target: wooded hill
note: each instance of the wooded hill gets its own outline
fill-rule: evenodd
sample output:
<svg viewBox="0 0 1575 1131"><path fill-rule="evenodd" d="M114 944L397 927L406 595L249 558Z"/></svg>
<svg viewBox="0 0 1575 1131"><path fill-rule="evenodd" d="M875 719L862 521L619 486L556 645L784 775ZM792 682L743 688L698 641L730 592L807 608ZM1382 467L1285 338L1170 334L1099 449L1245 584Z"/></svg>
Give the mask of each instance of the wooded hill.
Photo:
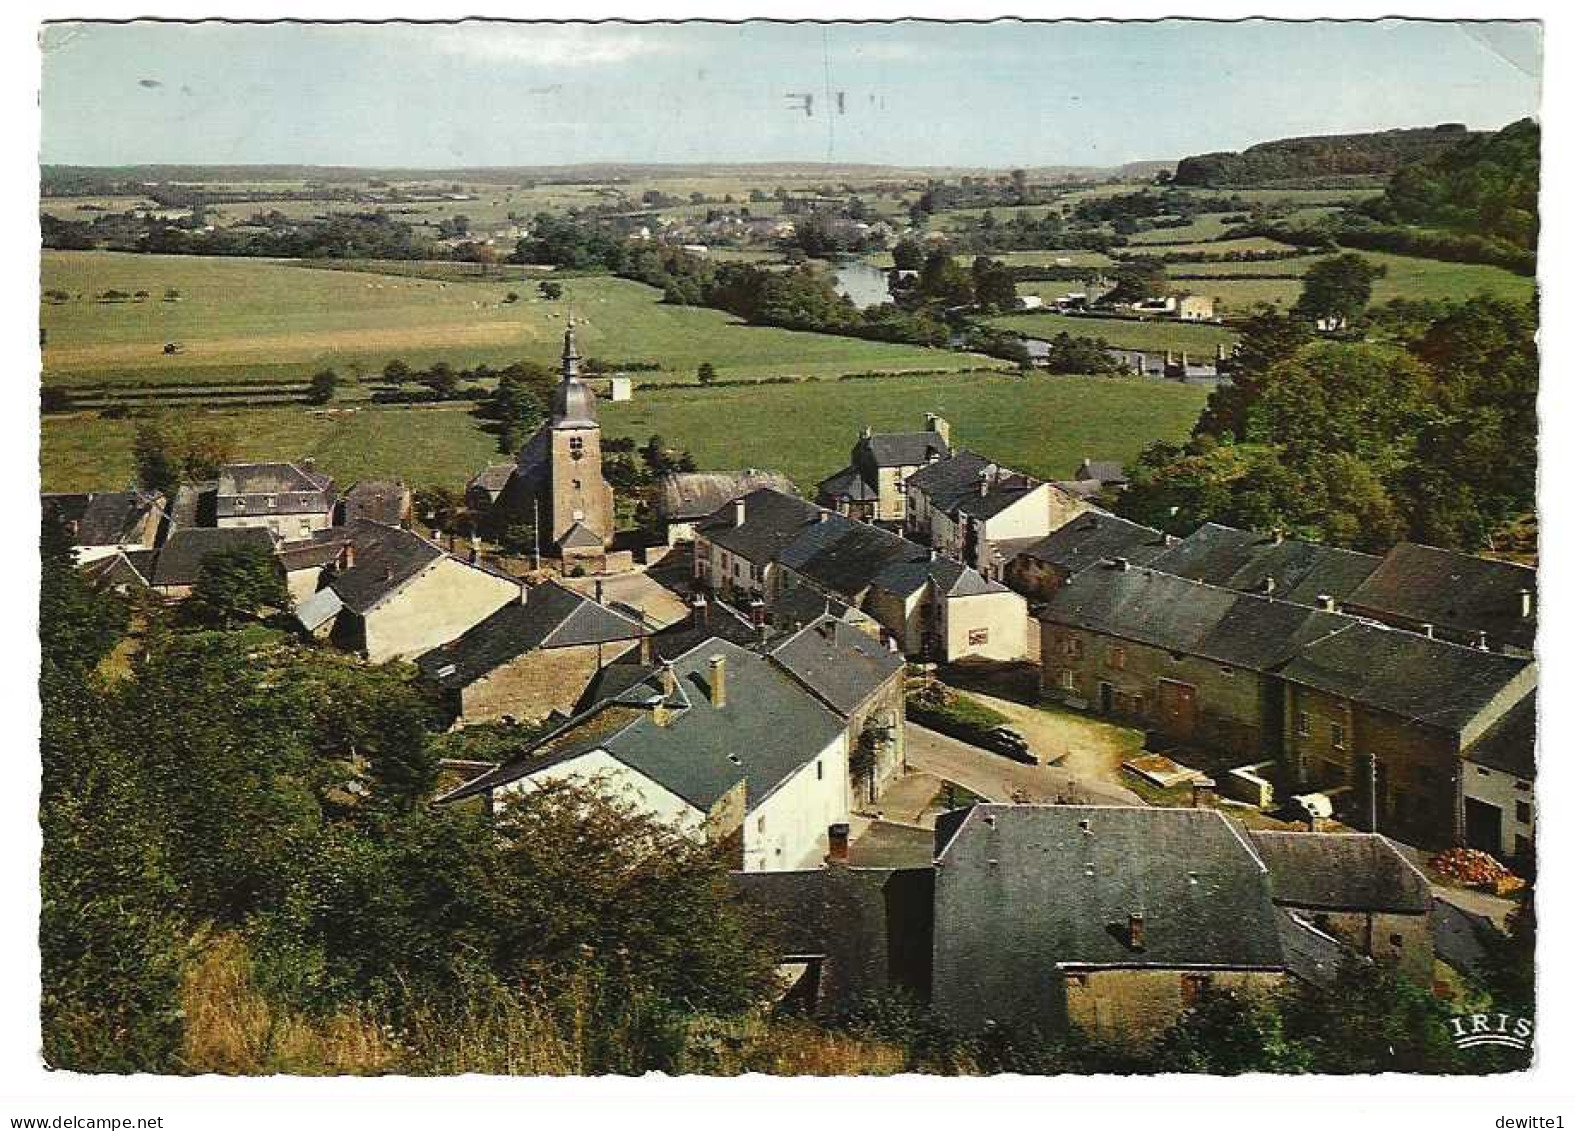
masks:
<svg viewBox="0 0 1575 1131"><path fill-rule="evenodd" d="M1279 182L1359 177L1387 177L1406 164L1431 160L1464 141L1482 136L1459 124L1443 124L1433 127L1366 133L1290 138L1264 142L1240 152L1219 152L1187 157L1178 163L1173 182L1180 185L1212 187L1262 186Z"/></svg>

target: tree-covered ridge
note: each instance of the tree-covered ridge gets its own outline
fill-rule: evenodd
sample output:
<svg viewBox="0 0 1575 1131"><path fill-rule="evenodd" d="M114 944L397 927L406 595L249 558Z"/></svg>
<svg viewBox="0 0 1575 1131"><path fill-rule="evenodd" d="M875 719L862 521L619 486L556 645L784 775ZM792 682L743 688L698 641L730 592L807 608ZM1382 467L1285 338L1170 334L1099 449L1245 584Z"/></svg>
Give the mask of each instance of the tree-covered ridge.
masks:
<svg viewBox="0 0 1575 1131"><path fill-rule="evenodd" d="M1445 228L1505 242L1524 250L1535 250L1539 228L1538 197L1540 178L1540 125L1525 118L1496 133L1475 135L1432 158L1405 165L1393 175L1383 197L1368 204L1368 212L1378 220Z"/></svg>
<svg viewBox="0 0 1575 1131"><path fill-rule="evenodd" d="M1282 139L1258 144L1240 152L1219 152L1188 157L1178 163L1174 184L1214 187L1240 187L1295 180L1330 178L1387 176L1411 162L1431 160L1466 140L1479 137L1458 124L1445 124L1433 127L1368 133Z"/></svg>

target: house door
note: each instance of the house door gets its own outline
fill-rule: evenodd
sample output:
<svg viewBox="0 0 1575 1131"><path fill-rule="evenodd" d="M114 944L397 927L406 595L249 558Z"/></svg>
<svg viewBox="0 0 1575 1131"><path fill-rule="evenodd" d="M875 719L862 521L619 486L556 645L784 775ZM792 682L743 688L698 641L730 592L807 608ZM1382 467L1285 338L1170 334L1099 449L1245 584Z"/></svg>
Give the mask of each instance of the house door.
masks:
<svg viewBox="0 0 1575 1131"><path fill-rule="evenodd" d="M1502 820L1503 812L1500 808L1474 798L1466 798L1464 803L1465 837L1467 846L1499 855L1503 850L1502 831Z"/></svg>
<svg viewBox="0 0 1575 1131"><path fill-rule="evenodd" d="M1194 686L1170 680L1160 680L1159 684L1158 707L1161 726L1168 735L1183 740L1190 739L1195 733L1197 721L1197 692Z"/></svg>
<svg viewBox="0 0 1575 1131"><path fill-rule="evenodd" d="M1112 713L1114 702L1114 690L1111 684L1102 681L1099 686L1100 713L1108 715Z"/></svg>

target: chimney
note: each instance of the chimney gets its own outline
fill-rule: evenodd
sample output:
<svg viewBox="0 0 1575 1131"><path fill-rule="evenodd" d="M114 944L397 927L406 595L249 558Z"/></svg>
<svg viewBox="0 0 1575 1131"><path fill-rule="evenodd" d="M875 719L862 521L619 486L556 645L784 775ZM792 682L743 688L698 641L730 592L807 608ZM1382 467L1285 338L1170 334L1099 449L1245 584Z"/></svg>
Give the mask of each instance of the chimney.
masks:
<svg viewBox="0 0 1575 1131"><path fill-rule="evenodd" d="M983 497L987 496L989 489L990 476L987 468L980 470L978 477L978 483L979 495Z"/></svg>
<svg viewBox="0 0 1575 1131"><path fill-rule="evenodd" d="M1179 363L1183 371L1185 371L1188 365L1188 356L1186 351L1181 351L1179 357L1181 358Z"/></svg>
<svg viewBox="0 0 1575 1131"><path fill-rule="evenodd" d="M1130 948L1136 951L1141 951L1145 948L1146 942L1145 917L1143 911L1134 911L1128 914L1128 940Z"/></svg>
<svg viewBox="0 0 1575 1131"><path fill-rule="evenodd" d="M1429 639L1434 638L1435 630L1435 626L1429 622L1424 622L1419 625L1420 632Z"/></svg>
<svg viewBox="0 0 1575 1131"><path fill-rule="evenodd" d="M873 434L871 426L866 425L861 429L860 438L866 440L871 438Z"/></svg>
<svg viewBox="0 0 1575 1131"><path fill-rule="evenodd" d="M726 671L726 656L717 653L708 658L710 700L713 707L720 710L726 706L727 702Z"/></svg>
<svg viewBox="0 0 1575 1131"><path fill-rule="evenodd" d="M1118 571L1127 572L1130 568L1130 562L1128 558L1124 557L1116 557L1111 559L1111 564L1112 568Z"/></svg>
<svg viewBox="0 0 1575 1131"><path fill-rule="evenodd" d="M1173 351L1167 350L1165 352L1165 365L1167 369L1174 365L1174 356Z"/></svg>
<svg viewBox="0 0 1575 1131"><path fill-rule="evenodd" d="M692 616L696 625L702 627L709 627L710 620L709 603L703 593L696 593L691 602Z"/></svg>
<svg viewBox="0 0 1575 1131"><path fill-rule="evenodd" d="M660 686L662 694L666 697L674 695L677 689L676 678L673 662L669 659L663 659L660 677Z"/></svg>
<svg viewBox="0 0 1575 1131"><path fill-rule="evenodd" d="M1529 589L1521 589L1519 592L1520 598L1521 619L1531 619L1535 612L1533 591Z"/></svg>
<svg viewBox="0 0 1575 1131"><path fill-rule="evenodd" d="M828 522L831 516L832 512L822 509L817 512L816 521L818 523L823 523Z"/></svg>
<svg viewBox="0 0 1575 1131"><path fill-rule="evenodd" d="M1489 651L1488 633L1484 630L1478 632L1476 644L1477 649L1484 651Z"/></svg>
<svg viewBox="0 0 1575 1131"><path fill-rule="evenodd" d="M1336 602L1334 596L1327 594L1318 594L1316 598L1316 605L1320 610L1332 613L1336 611Z"/></svg>
<svg viewBox="0 0 1575 1131"><path fill-rule="evenodd" d="M354 568L355 564L355 547L353 542L347 542L343 545L341 556L343 568L347 570Z"/></svg>
<svg viewBox="0 0 1575 1131"><path fill-rule="evenodd" d="M848 823L839 822L828 825L828 853L826 859L828 864L847 864L849 857L849 841L850 827Z"/></svg>
<svg viewBox="0 0 1575 1131"><path fill-rule="evenodd" d="M519 588L518 603L522 606L528 603L529 586L522 578L518 584Z"/></svg>
<svg viewBox="0 0 1575 1131"><path fill-rule="evenodd" d="M733 527L740 527L745 524L746 518L746 501L743 497L733 500Z"/></svg>
<svg viewBox="0 0 1575 1131"><path fill-rule="evenodd" d="M762 598L756 596L749 602L749 614L751 623L756 629L764 628L766 624L766 605Z"/></svg>
<svg viewBox="0 0 1575 1131"><path fill-rule="evenodd" d="M1221 343L1216 345L1216 364L1224 361L1226 357L1226 352L1223 343Z"/></svg>
<svg viewBox="0 0 1575 1131"><path fill-rule="evenodd" d="M1272 576L1266 576L1263 580L1262 587L1265 595L1271 596L1275 593L1277 585L1276 579Z"/></svg>
<svg viewBox="0 0 1575 1131"><path fill-rule="evenodd" d="M933 413L926 413L926 419L927 431L938 435L943 443L950 448L950 427L949 422L937 414Z"/></svg>

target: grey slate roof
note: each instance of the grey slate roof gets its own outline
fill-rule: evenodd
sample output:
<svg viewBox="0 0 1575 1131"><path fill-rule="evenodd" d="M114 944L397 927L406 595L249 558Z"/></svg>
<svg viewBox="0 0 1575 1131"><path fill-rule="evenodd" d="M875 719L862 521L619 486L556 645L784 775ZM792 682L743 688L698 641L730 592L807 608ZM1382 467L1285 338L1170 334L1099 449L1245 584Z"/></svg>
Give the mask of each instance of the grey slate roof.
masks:
<svg viewBox="0 0 1575 1131"><path fill-rule="evenodd" d="M217 516L221 518L263 513L288 514L328 513L333 507L333 480L328 476L285 461L227 465L221 468L217 483L216 500Z"/></svg>
<svg viewBox="0 0 1575 1131"><path fill-rule="evenodd" d="M920 468L907 479L909 489L923 492L932 507L951 515L963 514L980 519L987 519L1013 505L1042 485L1040 481L996 464L985 457L965 449L958 449L953 455ZM981 476L986 489L981 493Z"/></svg>
<svg viewBox="0 0 1575 1131"><path fill-rule="evenodd" d="M730 642L711 638L674 662L680 704L666 726L658 725L644 705L661 696L657 676L571 720L541 744L445 796L442 800L455 800L505 784L599 748L703 812L744 781L748 808L753 809L794 773L809 762L842 732L843 722L786 674L763 658ZM717 710L709 700L708 663L712 655L724 656L727 666L727 704Z"/></svg>
<svg viewBox="0 0 1575 1131"><path fill-rule="evenodd" d="M467 488L478 487L493 495L501 493L508 484L515 472L517 466L514 462L487 466L469 481Z"/></svg>
<svg viewBox="0 0 1575 1131"><path fill-rule="evenodd" d="M938 558L930 561L928 567L929 576L939 594L946 597L966 597L1009 591L1006 586L985 578L971 567L949 558Z"/></svg>
<svg viewBox="0 0 1575 1131"><path fill-rule="evenodd" d="M1102 460L1094 460L1084 457L1074 477L1079 481L1121 485L1127 483L1127 477L1122 463L1118 461Z"/></svg>
<svg viewBox="0 0 1575 1131"><path fill-rule="evenodd" d="M715 472L669 473L662 478L657 487L658 510L662 518L668 522L693 520L710 516L730 500L762 488L770 488L786 494L795 494L795 487L787 477L777 472L750 468L732 472Z"/></svg>
<svg viewBox="0 0 1575 1131"><path fill-rule="evenodd" d="M1534 692L1527 695L1489 728L1464 754L1468 761L1505 772L1523 780L1534 780L1536 776L1537 696Z"/></svg>
<svg viewBox="0 0 1575 1131"><path fill-rule="evenodd" d="M1105 563L1077 574L1047 602L1041 614L1042 620L1262 672L1273 671L1296 654L1303 646L1359 623L1350 618L1291 603L1238 593L1137 566L1121 569Z"/></svg>
<svg viewBox="0 0 1575 1131"><path fill-rule="evenodd" d="M884 647L878 639L831 616L824 616L791 636L771 650L769 657L796 678L843 717L850 716L906 666L904 658Z"/></svg>
<svg viewBox="0 0 1575 1131"><path fill-rule="evenodd" d="M850 465L818 483L818 492L821 497L854 501L873 501L878 499L878 489L864 478L864 474L856 467Z"/></svg>
<svg viewBox="0 0 1575 1131"><path fill-rule="evenodd" d="M1536 636L1536 571L1529 567L1403 542L1390 550L1370 576L1350 595L1349 604L1376 612L1467 634L1485 630L1491 639L1530 649ZM1521 617L1522 589L1532 593L1532 617Z"/></svg>
<svg viewBox="0 0 1575 1131"><path fill-rule="evenodd" d="M92 584L103 587L147 587L150 583L157 551L150 549L118 549L108 556L97 559L81 567L82 575Z"/></svg>
<svg viewBox="0 0 1575 1131"><path fill-rule="evenodd" d="M152 581L155 586L177 586L194 584L198 578L202 562L208 555L241 547L252 547L271 552L274 547L273 537L266 528L256 527L232 528L198 528L175 529L160 549L154 562Z"/></svg>
<svg viewBox="0 0 1575 1131"><path fill-rule="evenodd" d="M1272 578L1274 597L1312 606L1323 595L1342 601L1358 588L1379 565L1380 559L1372 555L1296 540L1275 538L1207 522L1183 540L1148 562L1153 568L1212 585L1252 593L1266 593L1266 579Z"/></svg>
<svg viewBox="0 0 1575 1131"><path fill-rule="evenodd" d="M367 519L389 525L397 525L406 518L410 500L410 491L400 480L364 480L355 484L343 496L343 523L349 523L359 519Z"/></svg>
<svg viewBox="0 0 1575 1131"><path fill-rule="evenodd" d="M1370 833L1328 833L1256 830L1249 833L1251 843L1268 870L1274 902L1314 911L1363 911L1426 914L1433 900L1427 879L1383 836Z"/></svg>
<svg viewBox="0 0 1575 1131"><path fill-rule="evenodd" d="M1056 968L1101 967L1283 969L1285 964L1267 871L1236 828L1217 810L1130 807L991 805L946 815L937 828L934 997L936 1010L966 1032L992 1020L1042 1022L1060 1014ZM1133 914L1143 916L1142 948L1133 946L1128 929Z"/></svg>
<svg viewBox="0 0 1575 1131"><path fill-rule="evenodd" d="M1283 678L1399 716L1404 719L1458 733L1533 666L1533 661L1458 645L1412 633L1353 621L1340 631L1308 645L1279 672Z"/></svg>
<svg viewBox="0 0 1575 1131"><path fill-rule="evenodd" d="M559 546L568 549L586 549L601 548L604 543L601 535L582 522L576 521L567 529L559 540Z"/></svg>
<svg viewBox="0 0 1575 1131"><path fill-rule="evenodd" d="M178 487L169 511L172 527L214 526L217 518L217 481L208 481L200 483L185 484Z"/></svg>
<svg viewBox="0 0 1575 1131"><path fill-rule="evenodd" d="M415 662L422 673L444 690L463 687L533 650L590 645L637 639L646 632L638 622L551 581L530 590L524 603L512 601L453 640L422 654Z"/></svg>
<svg viewBox="0 0 1575 1131"><path fill-rule="evenodd" d="M289 540L279 543L275 553L286 572L324 566L336 560L342 553L348 539L339 528L329 528L304 539Z"/></svg>
<svg viewBox="0 0 1575 1131"><path fill-rule="evenodd" d="M96 492L85 495L44 497L47 507L64 520L76 524L73 539L74 545L89 547L137 544L141 536L141 529L154 508L163 504L163 496L156 492L131 490L120 492Z"/></svg>
<svg viewBox="0 0 1575 1131"><path fill-rule="evenodd" d="M333 589L324 587L297 604L293 614L297 621L309 632L314 631L338 614L345 606Z"/></svg>
<svg viewBox="0 0 1575 1131"><path fill-rule="evenodd" d="M874 467L893 467L923 465L932 457L945 458L949 453L948 446L938 433L925 431L909 433L876 433L860 439L855 446L853 462L858 465L866 461Z"/></svg>
<svg viewBox="0 0 1575 1131"><path fill-rule="evenodd" d="M745 520L742 526L734 526L734 505L732 501L720 508L697 528L708 540L756 565L770 561L810 523L821 513L820 508L796 496L763 487L744 496Z"/></svg>
<svg viewBox="0 0 1575 1131"><path fill-rule="evenodd" d="M1169 545L1164 535L1158 531L1103 512L1088 512L1077 516L1023 551L1024 555L1062 569L1071 576L1103 560L1124 557L1134 564L1144 565L1165 552Z"/></svg>
<svg viewBox="0 0 1575 1131"><path fill-rule="evenodd" d="M887 530L832 513L821 512L821 520L801 528L797 536L782 548L777 556L779 563L832 593L853 601L874 582L884 567L896 563L929 562L929 551Z"/></svg>
<svg viewBox="0 0 1575 1131"><path fill-rule="evenodd" d="M354 549L354 565L338 575L332 582L332 587L349 610L362 615L446 554L440 548L411 532L362 519L346 528Z"/></svg>

